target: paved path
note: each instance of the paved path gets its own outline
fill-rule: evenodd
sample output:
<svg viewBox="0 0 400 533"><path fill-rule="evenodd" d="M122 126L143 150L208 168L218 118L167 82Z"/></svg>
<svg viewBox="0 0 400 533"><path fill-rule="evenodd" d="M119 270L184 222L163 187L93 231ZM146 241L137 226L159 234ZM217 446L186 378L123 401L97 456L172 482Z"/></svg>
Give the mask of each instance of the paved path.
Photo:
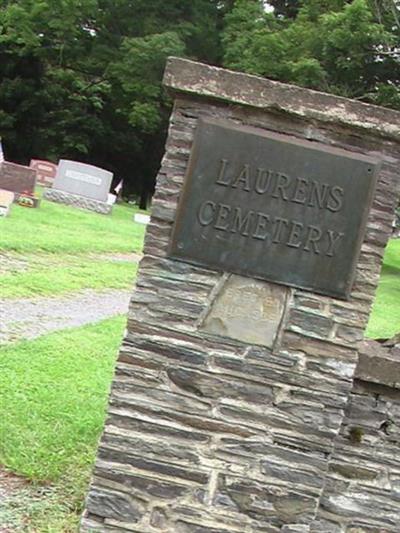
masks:
<svg viewBox="0 0 400 533"><path fill-rule="evenodd" d="M77 327L90 323L94 323L119 314L127 314L131 290L115 290L110 289L103 291L85 290L75 294L54 298L39 298L12 300L0 300L0 344L24 339L31 339L50 332L62 329Z"/></svg>

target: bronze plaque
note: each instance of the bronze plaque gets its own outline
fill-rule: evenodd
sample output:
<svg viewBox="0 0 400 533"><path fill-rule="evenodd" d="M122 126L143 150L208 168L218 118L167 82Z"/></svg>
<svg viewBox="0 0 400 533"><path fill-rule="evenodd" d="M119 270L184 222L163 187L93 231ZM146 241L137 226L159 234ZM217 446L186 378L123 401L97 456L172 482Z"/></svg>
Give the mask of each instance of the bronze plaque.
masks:
<svg viewBox="0 0 400 533"><path fill-rule="evenodd" d="M376 180L379 163L372 158L312 142L253 128L233 125L227 121L199 120L183 190L179 205L169 252L170 257L218 270L227 271L297 287L341 298L349 297Z"/></svg>

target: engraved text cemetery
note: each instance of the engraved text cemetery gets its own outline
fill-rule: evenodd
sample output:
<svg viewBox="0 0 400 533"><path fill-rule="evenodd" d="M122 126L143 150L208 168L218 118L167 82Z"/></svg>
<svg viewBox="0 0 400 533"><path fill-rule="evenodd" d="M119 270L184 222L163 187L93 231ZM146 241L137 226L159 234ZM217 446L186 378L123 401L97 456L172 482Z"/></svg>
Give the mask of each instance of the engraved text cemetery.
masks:
<svg viewBox="0 0 400 533"><path fill-rule="evenodd" d="M355 261L361 245L360 236L365 225L365 218L374 188L377 162L371 158L336 149L322 149L307 141L297 142L285 135L269 134L253 128L236 127L207 120L201 121L196 136L183 195L185 200L180 205L171 248L171 256L201 264L292 285L310 288L326 294L347 297L353 278Z"/></svg>

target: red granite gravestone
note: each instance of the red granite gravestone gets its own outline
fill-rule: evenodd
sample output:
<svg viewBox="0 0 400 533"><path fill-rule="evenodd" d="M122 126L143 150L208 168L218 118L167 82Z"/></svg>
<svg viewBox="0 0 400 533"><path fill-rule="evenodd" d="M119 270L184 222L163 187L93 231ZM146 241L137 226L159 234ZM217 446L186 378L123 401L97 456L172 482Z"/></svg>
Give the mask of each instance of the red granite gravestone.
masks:
<svg viewBox="0 0 400 533"><path fill-rule="evenodd" d="M57 165L49 161L32 159L30 163L30 168L37 170L37 184L47 187L52 187L54 182L55 177L57 172Z"/></svg>

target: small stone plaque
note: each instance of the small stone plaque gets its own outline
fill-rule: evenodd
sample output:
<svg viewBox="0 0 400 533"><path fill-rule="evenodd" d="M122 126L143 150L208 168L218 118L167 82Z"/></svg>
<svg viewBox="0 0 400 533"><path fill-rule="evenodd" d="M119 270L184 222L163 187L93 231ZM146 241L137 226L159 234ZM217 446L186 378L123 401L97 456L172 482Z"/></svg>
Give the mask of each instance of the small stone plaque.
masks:
<svg viewBox="0 0 400 533"><path fill-rule="evenodd" d="M201 329L211 333L239 340L246 343L260 345L273 348L284 312L288 289L285 287L263 281L232 275L214 301Z"/></svg>
<svg viewBox="0 0 400 533"><path fill-rule="evenodd" d="M288 136L236 125L226 122L208 119L199 121L169 251L169 256L195 264L306 289L340 298L349 296L380 162L369 157Z"/></svg>

